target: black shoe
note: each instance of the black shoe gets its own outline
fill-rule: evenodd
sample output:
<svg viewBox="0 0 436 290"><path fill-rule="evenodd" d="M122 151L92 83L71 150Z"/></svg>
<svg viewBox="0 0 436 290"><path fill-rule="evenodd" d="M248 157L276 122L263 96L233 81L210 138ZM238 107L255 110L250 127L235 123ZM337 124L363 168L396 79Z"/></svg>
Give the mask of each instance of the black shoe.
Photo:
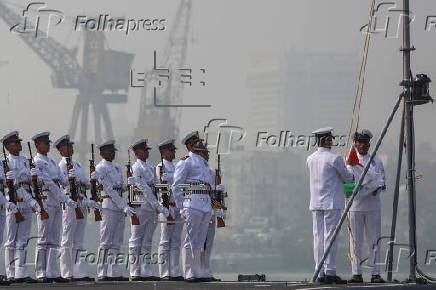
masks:
<svg viewBox="0 0 436 290"><path fill-rule="evenodd" d="M161 279L160 277L152 276L149 276L145 277L140 277L143 279L140 281L160 281Z"/></svg>
<svg viewBox="0 0 436 290"><path fill-rule="evenodd" d="M372 275L371 279L371 283L385 283L385 280L379 275Z"/></svg>
<svg viewBox="0 0 436 290"><path fill-rule="evenodd" d="M322 277L318 277L316 281L316 282L320 284L324 284L325 282L325 278L323 275Z"/></svg>
<svg viewBox="0 0 436 290"><path fill-rule="evenodd" d="M336 275L332 276L326 275L325 278L325 284L347 284L347 281L342 279L338 276Z"/></svg>
<svg viewBox="0 0 436 290"><path fill-rule="evenodd" d="M95 279L87 276L80 278L73 278L72 281L77 282L95 282Z"/></svg>
<svg viewBox="0 0 436 290"><path fill-rule="evenodd" d="M351 279L348 280L348 283L363 283L363 279L361 274L359 275L353 275Z"/></svg>
<svg viewBox="0 0 436 290"><path fill-rule="evenodd" d="M70 278L57 277L55 278L48 278L48 281L51 283L67 283L72 281L72 279Z"/></svg>
<svg viewBox="0 0 436 290"><path fill-rule="evenodd" d="M19 278L15 279L14 283L37 283L38 281L30 277L26 277L24 278Z"/></svg>
<svg viewBox="0 0 436 290"><path fill-rule="evenodd" d="M189 278L183 280L186 282L195 283L202 282L201 279L202 278L198 278L193 277Z"/></svg>
<svg viewBox="0 0 436 290"><path fill-rule="evenodd" d="M15 283L15 278L11 277L12 278L6 278L7 281L11 283Z"/></svg>
<svg viewBox="0 0 436 290"><path fill-rule="evenodd" d="M99 282L103 282L112 281L110 277L104 276L100 276L102 277L98 277L97 280Z"/></svg>
<svg viewBox="0 0 436 290"><path fill-rule="evenodd" d="M142 278L143 277L137 276L132 276L131 278L130 276L130 281L143 281Z"/></svg>
<svg viewBox="0 0 436 290"><path fill-rule="evenodd" d="M11 284L11 282L7 280L0 280L0 286L7 286Z"/></svg>
<svg viewBox="0 0 436 290"><path fill-rule="evenodd" d="M172 279L168 276L163 276L165 277L160 277L160 280L163 281L169 281Z"/></svg>
<svg viewBox="0 0 436 290"><path fill-rule="evenodd" d="M120 276L116 277L109 277L110 281L129 281L129 278L127 277Z"/></svg>
<svg viewBox="0 0 436 290"><path fill-rule="evenodd" d="M37 283L52 283L48 281L50 280L49 279L45 277L43 277L35 279L37 280Z"/></svg>
<svg viewBox="0 0 436 290"><path fill-rule="evenodd" d="M177 276L175 277L169 277L169 280L172 281L183 281L185 280L183 276Z"/></svg>

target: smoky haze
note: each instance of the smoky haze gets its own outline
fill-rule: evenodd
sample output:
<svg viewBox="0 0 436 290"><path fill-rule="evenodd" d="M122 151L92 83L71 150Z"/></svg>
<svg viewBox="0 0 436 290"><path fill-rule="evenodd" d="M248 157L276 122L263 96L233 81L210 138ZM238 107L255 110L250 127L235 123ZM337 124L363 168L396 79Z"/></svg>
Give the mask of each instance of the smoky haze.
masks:
<svg viewBox="0 0 436 290"><path fill-rule="evenodd" d="M193 86L184 85L181 90L184 104L206 104L210 107L180 109L180 118L175 125L178 132L178 158L186 153L179 140L188 132L203 129L211 119L221 118L245 130L245 138L231 146L230 154L223 155L223 181L227 186L229 196L228 227L217 231L213 262L214 270L233 280L238 273L261 272L278 279L308 279L313 268L311 216L308 209L309 193L305 158L311 153L300 147L255 146L258 132L278 136L282 130L307 136L316 128L333 125L337 134L348 134L365 36L359 29L367 23L371 1L351 0L251 0L229 1L193 0L190 15L190 26L184 67L193 69ZM0 61L6 62L0 69L0 135L18 129L25 140L37 133L50 130L53 139L68 133L78 90L53 88L51 80L52 70L4 22L0 20L1 50ZM84 34L73 29L76 15L96 17L101 14L130 19L149 18L167 19L165 31L106 32L105 48L134 54L132 68L138 71L147 71L153 68L153 54L155 50L162 61L181 1L117 1L51 0L46 2L48 8L59 10L66 16L63 23L50 29L49 36L70 49L77 47L77 58L83 67ZM370 129L378 136L401 89L402 70L401 39L377 33L372 36L360 115L360 126ZM420 255L418 259L423 260L435 237L430 229L434 220L434 190L436 138L434 133L435 109L431 104L416 108L417 171L423 177L418 183L418 222ZM174 137L172 132L159 132L168 119L147 113L140 116L140 108L144 101L141 88L129 88L126 102L108 105L114 136L121 148L118 162L126 162L128 145L137 138L150 138L153 149L162 137ZM415 19L412 25L412 43L417 49L412 55L413 74L425 73L436 79L434 55L436 44L436 27L425 30L428 16L436 15L436 1L421 0L410 3ZM388 190L383 198L383 234L389 233L399 122L398 115L388 134L379 154L385 163L388 179ZM406 179L402 178L399 237L402 242L407 240L407 201L405 186ZM339 273L350 274L350 266L345 255L348 250L347 234L344 229L341 238ZM97 248L97 226L90 218L86 239L91 251ZM19 16L30 1L5 2ZM90 109L87 145L95 141L93 115ZM379 21L384 21L389 14L386 7L379 15ZM402 261L399 271L406 271L407 261ZM211 165L216 166L216 157L212 154ZM59 159L58 153L52 150L52 158ZM393 1L400 10L402 1ZM125 241L131 229L126 226ZM397 17L391 13L394 27ZM424 269L436 271L434 265ZM343 147L335 151L343 155ZM90 266L91 273L95 273L95 266ZM87 163L89 152L82 160ZM152 108L158 112L163 108ZM146 102L151 107L150 98ZM155 234L158 241L158 229Z"/></svg>

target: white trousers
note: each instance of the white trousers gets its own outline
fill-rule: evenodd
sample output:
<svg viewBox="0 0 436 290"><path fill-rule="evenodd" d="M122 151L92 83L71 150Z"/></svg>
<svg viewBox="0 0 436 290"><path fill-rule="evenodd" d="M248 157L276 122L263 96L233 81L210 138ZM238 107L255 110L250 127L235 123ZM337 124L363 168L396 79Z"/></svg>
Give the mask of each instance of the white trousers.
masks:
<svg viewBox="0 0 436 290"><path fill-rule="evenodd" d="M37 229L38 235L35 258L36 262L35 270L37 278L47 277L48 278L56 278L61 276L59 266L59 258L60 254L59 251L62 222L62 211L60 206L58 207L47 206L45 208L50 218L43 220L42 221L39 214L37 218Z"/></svg>
<svg viewBox="0 0 436 290"><path fill-rule="evenodd" d="M117 259L120 253L120 250L124 240L124 234L125 216L123 212L119 210L114 210L103 208L101 212L102 216L102 220L100 223L100 244L98 252L97 273L98 277L117 277L122 276L121 265L124 261L124 259Z"/></svg>
<svg viewBox="0 0 436 290"><path fill-rule="evenodd" d="M317 267L323 256L324 252L331 240L334 232L334 230L340 219L341 215L341 210L313 210L312 213L313 226L314 248L314 254L315 266ZM338 242L338 238L336 238L324 263L324 265L318 277L322 277L326 275L333 276L331 275L336 275L336 255Z"/></svg>
<svg viewBox="0 0 436 290"><path fill-rule="evenodd" d="M62 235L60 257L60 262L61 276L64 278L82 278L87 276L86 269L86 265L81 257L86 256L86 251L84 248L84 236L88 212L86 208L80 207L84 217L83 219L76 219L75 209L70 207L65 207L62 213Z"/></svg>
<svg viewBox="0 0 436 290"><path fill-rule="evenodd" d="M175 277L182 276L180 268L180 259L181 237L184 223L182 219L178 210L176 210L173 217L176 223L169 225L166 223L161 223L161 230L160 241L158 251L160 260L159 261L159 271L160 277ZM167 220L161 213L158 218L162 221Z"/></svg>
<svg viewBox="0 0 436 290"><path fill-rule="evenodd" d="M186 208L186 230L187 232L184 244L184 255L185 259L184 264L185 274L185 278L202 278L201 259L201 252L205 244L211 216L211 212L204 212L191 208Z"/></svg>
<svg viewBox="0 0 436 290"><path fill-rule="evenodd" d="M130 276L132 277L136 276L147 277L153 276L153 269L152 265L157 263L157 258L152 252L152 238L157 225L156 223L157 215L155 209L144 209L136 208L136 214L140 222L140 225L131 225L131 235L129 239L129 258Z"/></svg>
<svg viewBox="0 0 436 290"><path fill-rule="evenodd" d="M209 224L205 243L204 248L201 254L201 260L202 276L206 278L214 277L213 276L210 266L211 255L213 247L216 230L216 217L217 216L213 215Z"/></svg>
<svg viewBox="0 0 436 290"><path fill-rule="evenodd" d="M26 220L20 223L16 223L15 215L7 209L5 214L3 209L1 219L6 228L6 236L4 245L5 251L5 264L6 276L9 278L24 278L28 276L27 265L28 264L27 257L27 247L30 235L32 223L32 210L29 208L21 208L20 212ZM3 235L3 230L1 234Z"/></svg>
<svg viewBox="0 0 436 290"><path fill-rule="evenodd" d="M352 275L362 275L362 266L366 260L367 265L371 270L372 275L380 275L380 267L379 262L380 258L379 247L379 240L381 233L381 210L377 210L373 211L351 211L349 214L351 232L350 239L350 247L352 258ZM364 241L365 239L368 252L366 256L362 256L362 252L364 245Z"/></svg>

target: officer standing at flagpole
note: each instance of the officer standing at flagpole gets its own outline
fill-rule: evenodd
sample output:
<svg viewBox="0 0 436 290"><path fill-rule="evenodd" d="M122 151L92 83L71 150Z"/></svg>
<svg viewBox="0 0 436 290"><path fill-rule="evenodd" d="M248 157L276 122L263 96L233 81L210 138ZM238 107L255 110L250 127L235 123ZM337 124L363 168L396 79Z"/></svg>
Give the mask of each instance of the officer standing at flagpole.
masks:
<svg viewBox="0 0 436 290"><path fill-rule="evenodd" d="M385 283L384 279L380 275L379 254L379 247L381 232L381 205L380 194L385 188L385 175L383 163L376 155L371 164L363 182L364 185L357 195L350 209L349 216L351 233L350 238L350 249L352 257L352 278L347 282L352 283L363 283L362 270L362 263L364 259L362 256L362 250L364 246L364 239L366 239L368 250L368 264L371 268L371 283ZM369 130L364 129L359 132L356 132L353 137L354 143L352 150L357 150L358 163L348 165L352 170L355 180L359 180L364 168L367 164L370 158L370 154L368 154L370 147L370 141L373 136Z"/></svg>
<svg viewBox="0 0 436 290"><path fill-rule="evenodd" d="M328 127L319 129L313 132L316 138L319 149L307 158L307 166L309 170L310 180L310 204L309 208L312 212L313 228L315 269L321 260L324 254L325 246L329 244L333 235L334 230L339 221L341 216L341 212L344 208L345 204L343 184L350 183L353 179L353 175L346 167L342 157L331 152L331 148L333 143L332 127ZM336 254L338 241L336 239L326 260L323 269L320 273L317 282L329 284L344 284L348 281L342 279L336 275Z"/></svg>

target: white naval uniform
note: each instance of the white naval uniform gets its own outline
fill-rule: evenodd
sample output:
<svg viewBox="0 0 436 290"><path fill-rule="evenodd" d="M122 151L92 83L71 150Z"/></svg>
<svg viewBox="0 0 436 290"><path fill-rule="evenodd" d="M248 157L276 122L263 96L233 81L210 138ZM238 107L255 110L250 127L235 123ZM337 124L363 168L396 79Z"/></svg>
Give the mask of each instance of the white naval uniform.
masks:
<svg viewBox="0 0 436 290"><path fill-rule="evenodd" d="M102 205L102 220L100 223L100 242L97 267L97 273L98 277L118 277L122 276L121 266L116 258L120 254L120 250L124 240L125 215L123 211L127 206L127 201L120 195L127 190L127 186L123 179L123 172L118 164L103 159L96 167L97 177L99 184L103 186L103 190L106 196L103 200Z"/></svg>
<svg viewBox="0 0 436 290"><path fill-rule="evenodd" d="M367 174L364 179L363 183L364 185L357 195L350 209L349 215L351 232L350 239L350 249L352 256L352 275L362 275L362 261L368 256L367 264L371 269L372 275L380 275L380 267L379 262L380 258L379 247L379 240L381 233L381 202L379 194L382 188L385 184L385 176L383 162L376 156L371 164ZM363 168L359 166L347 166L353 170L354 177L357 182L363 172ZM369 154L363 155L357 153L360 163L365 167L371 157ZM364 243L364 236L368 250L368 255L362 256L362 250Z"/></svg>
<svg viewBox="0 0 436 290"><path fill-rule="evenodd" d="M156 228L156 222L157 218L156 209L160 205L150 186L149 185L159 183L153 166L141 160L137 159L137 161L132 165L132 169L134 181L134 185L143 192L143 196L138 198L144 203L141 206L136 208L136 215L140 221L140 225L131 225L131 235L129 240L130 262L130 277L147 277L154 276L152 266L155 262L156 258L152 252L152 240L154 232Z"/></svg>
<svg viewBox="0 0 436 290"><path fill-rule="evenodd" d="M77 186L78 194L77 202L80 209L84 216L84 219L77 219L75 209L67 206L63 207L62 216L62 230L61 251L60 262L61 274L63 278L82 278L87 276L86 265L83 258L87 255L86 250L84 247L84 237L86 224L88 213L86 204L89 199L79 191L79 186ZM78 162L73 160L72 162L75 174L76 184L82 184L86 189L90 189L90 181L83 167ZM60 161L58 165L65 179L68 179L67 162L64 156Z"/></svg>
<svg viewBox="0 0 436 290"><path fill-rule="evenodd" d="M24 218L23 222L17 223L15 217L14 213L8 210L6 213L6 237L4 246L5 250L5 262L6 276L9 278L24 278L29 276L27 270L27 264L26 260L27 252L26 248L29 241L32 223L32 208L39 208L35 205L36 201L32 197L29 191L30 188L19 187L16 191L17 199L23 199L23 201L16 203L18 209ZM26 183L30 185L31 179L29 162L25 157L8 154L7 158L10 170L15 172L16 176L14 180L14 184L22 183Z"/></svg>
<svg viewBox="0 0 436 290"><path fill-rule="evenodd" d="M324 255L324 251L328 245L332 237L334 230L340 219L341 211L344 207L345 203L343 187L343 184L351 182L353 178L353 174L347 170L343 159L327 148L319 147L316 151L307 158L307 164L310 176L310 204L309 208L312 212L313 224L314 248L314 258L316 267ZM320 271L319 278L327 275L332 276L336 275L336 256L338 239L336 239L324 264L323 270Z"/></svg>
<svg viewBox="0 0 436 290"><path fill-rule="evenodd" d="M208 228L206 239L203 249L201 253L201 259L202 277L209 278L213 277L212 271L210 267L211 255L213 248L214 240L216 231L217 223L217 217L222 217L222 210L216 209L212 209L212 213L210 222ZM208 183L214 185L215 179L216 174L214 169L209 168L210 173L210 177ZM221 184L216 186L216 190L225 191L225 186ZM215 189L213 185L213 189Z"/></svg>
<svg viewBox="0 0 436 290"><path fill-rule="evenodd" d="M201 263L201 251L204 246L211 217L211 200L209 194L193 194L184 198L182 189L177 185L191 183L206 183L209 179L209 168L206 160L199 155L190 153L190 157L177 163L174 175L174 179L172 187L177 208L183 207L182 214L186 220L186 229L187 233L184 244L185 256L184 266L185 270L185 278L202 278Z"/></svg>
<svg viewBox="0 0 436 290"><path fill-rule="evenodd" d="M0 190L0 244L3 244L3 238L5 226L6 214L5 206L8 201L5 196L5 192ZM3 165L1 161L0 164L0 184L6 186L5 183L5 179Z"/></svg>
<svg viewBox="0 0 436 290"><path fill-rule="evenodd" d="M38 239L37 241L35 259L36 259L36 278L56 278L61 277L59 261L59 251L62 223L62 211L61 204L67 202L70 198L60 189L59 185L65 187L69 186L68 181L61 172L57 163L47 156L39 153L34 157L34 163L37 170L38 179L42 181L42 194L48 197L42 200L44 207L50 218L42 220L38 214L37 223Z"/></svg>
<svg viewBox="0 0 436 290"><path fill-rule="evenodd" d="M183 227L183 220L180 215L180 209L174 207L171 214L176 223L169 225L166 223L161 223L161 233L158 253L161 260L159 263L159 269L160 277L177 277L182 276L180 265L180 258L181 238ZM175 166L173 162L163 159L164 165L164 172L162 177L162 181L166 181L171 187L174 178ZM160 162L156 167L156 175L160 176L160 169L162 162ZM166 220L164 215L160 213L159 218L162 222ZM174 196L170 195L170 202L175 202Z"/></svg>

